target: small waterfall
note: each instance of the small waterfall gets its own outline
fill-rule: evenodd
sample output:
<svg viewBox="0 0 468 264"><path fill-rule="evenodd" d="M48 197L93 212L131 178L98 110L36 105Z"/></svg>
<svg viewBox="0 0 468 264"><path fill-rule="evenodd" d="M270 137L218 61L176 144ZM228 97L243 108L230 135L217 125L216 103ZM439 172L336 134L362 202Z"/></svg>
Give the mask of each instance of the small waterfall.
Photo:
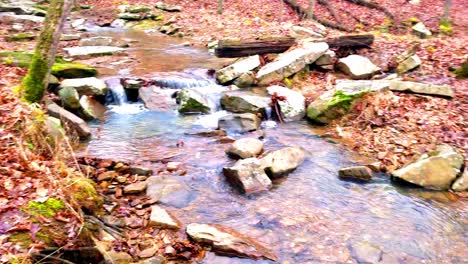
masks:
<svg viewBox="0 0 468 264"><path fill-rule="evenodd" d="M113 102L118 105L123 105L128 103L126 93L124 88L122 84L121 83L121 79L119 78L113 78L106 80L106 82L112 94Z"/></svg>
<svg viewBox="0 0 468 264"><path fill-rule="evenodd" d="M190 88L210 86L211 85L216 84L215 80L204 76L200 76L196 74L189 72L168 72L166 73L160 73L156 76L151 79L154 85L158 86L162 88L177 89Z"/></svg>

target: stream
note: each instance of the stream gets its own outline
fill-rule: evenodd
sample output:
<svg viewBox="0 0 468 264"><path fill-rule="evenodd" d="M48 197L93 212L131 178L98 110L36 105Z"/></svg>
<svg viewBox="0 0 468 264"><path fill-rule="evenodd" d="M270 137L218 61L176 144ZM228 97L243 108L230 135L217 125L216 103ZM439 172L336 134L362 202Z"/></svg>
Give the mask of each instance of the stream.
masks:
<svg viewBox="0 0 468 264"><path fill-rule="evenodd" d="M183 162L184 176L173 176L185 182L191 187L193 194L188 206L168 209L185 224L194 223L216 223L231 227L254 238L278 255L279 263L360 263L355 259L362 255L378 254L384 263L468 263L467 203L450 193L432 191L392 183L387 175L379 174L368 184L340 180L336 173L341 167L360 164L364 159L336 144L318 136L318 129L304 121L275 124L271 122L264 122L265 151L275 150L285 146L299 146L307 152L307 159L299 168L275 183L271 191L252 196L245 196L225 181L221 168L235 163L223 153L229 144L221 143L215 138L197 136L193 133L212 125L213 120L192 115L183 116L174 111L161 112L145 110L142 103L130 103L114 89L114 95L119 103L110 106L105 122L92 122L93 136L85 150L88 155L138 163L158 171L169 161ZM101 69L101 77L109 79L118 76L173 76L171 83L177 83L178 72L196 74L210 68L219 69L224 61L215 58L205 50L183 45L182 41L162 35L128 31L99 31L93 33L133 41L127 55L135 60L131 67L125 68L118 64L107 65ZM222 264L227 263L274 263L272 262L218 256L209 252L202 263ZM236 138L255 135L241 135L229 130L227 134ZM193 83L206 81L194 78ZM215 85L210 81L207 86Z"/></svg>

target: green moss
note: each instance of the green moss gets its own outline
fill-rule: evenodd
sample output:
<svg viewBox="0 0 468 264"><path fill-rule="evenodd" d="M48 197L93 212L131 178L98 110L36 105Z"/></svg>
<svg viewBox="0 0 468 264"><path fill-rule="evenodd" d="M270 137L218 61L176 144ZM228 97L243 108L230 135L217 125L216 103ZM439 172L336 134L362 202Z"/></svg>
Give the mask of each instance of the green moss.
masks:
<svg viewBox="0 0 468 264"><path fill-rule="evenodd" d="M32 201L28 202L24 208L22 208L23 211L33 216L53 217L56 213L64 209L65 205L63 201L55 198L49 198L44 202Z"/></svg>
<svg viewBox="0 0 468 264"><path fill-rule="evenodd" d="M451 35L453 30L452 26L451 25L451 21L448 19L441 19L439 22L439 28L441 31L443 33L447 35Z"/></svg>
<svg viewBox="0 0 468 264"><path fill-rule="evenodd" d="M350 107L354 99L363 95L363 93L361 93L350 95L343 93L343 91L336 91L331 99L328 101L327 106L330 107L341 107L345 109L345 110L349 110Z"/></svg>
<svg viewBox="0 0 468 264"><path fill-rule="evenodd" d="M7 41L11 41L9 42L16 41L26 41L35 39L36 35L31 33L26 32L24 33L19 33L11 35L7 37Z"/></svg>
<svg viewBox="0 0 468 264"><path fill-rule="evenodd" d="M22 96L23 100L31 103L40 101L42 98L46 89L45 84L45 77L47 76L48 68L48 63L42 59L40 55L34 55L32 61L31 66L29 69L28 73L22 81L21 88L22 86Z"/></svg>
<svg viewBox="0 0 468 264"><path fill-rule="evenodd" d="M139 22L131 27L132 29L139 30L145 30L157 28L161 26L161 22L156 21L152 20L143 20Z"/></svg>
<svg viewBox="0 0 468 264"><path fill-rule="evenodd" d="M46 11L48 10L48 6L43 5L39 4L34 4L33 7L40 10Z"/></svg>
<svg viewBox="0 0 468 264"><path fill-rule="evenodd" d="M464 79L468 77L468 60L462 63L462 64L459 68L455 69L454 74L460 79Z"/></svg>
<svg viewBox="0 0 468 264"><path fill-rule="evenodd" d="M83 64L77 63L56 63L52 66L51 73L55 76L61 78L75 78L92 77L97 75L97 70L94 68Z"/></svg>
<svg viewBox="0 0 468 264"><path fill-rule="evenodd" d="M33 55L32 53L23 52L19 51L0 51L0 62L9 65L14 65L20 67L26 68L30 67L32 61ZM56 63L68 63L60 56L56 56Z"/></svg>
<svg viewBox="0 0 468 264"><path fill-rule="evenodd" d="M83 208L87 209L88 211L93 212L101 210L103 204L103 200L97 192L96 190L96 186L95 182L89 179L82 177L75 177L68 180L65 183L71 187L68 188L70 197L78 204Z"/></svg>

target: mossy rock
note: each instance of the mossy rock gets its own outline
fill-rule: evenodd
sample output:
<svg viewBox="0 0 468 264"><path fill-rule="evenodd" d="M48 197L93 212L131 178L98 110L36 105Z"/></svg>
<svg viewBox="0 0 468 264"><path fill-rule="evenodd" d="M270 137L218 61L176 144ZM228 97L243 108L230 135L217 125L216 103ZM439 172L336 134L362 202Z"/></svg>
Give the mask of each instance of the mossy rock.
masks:
<svg viewBox="0 0 468 264"><path fill-rule="evenodd" d="M92 77L97 75L97 70L94 68L83 64L77 63L73 63L65 61L62 57L56 56L55 64L52 67L51 73L55 76L59 78L73 78ZM24 68L29 68L32 61L33 54L17 51L0 51L0 62L7 65L12 66L16 66Z"/></svg>
<svg viewBox="0 0 468 264"><path fill-rule="evenodd" d="M6 38L8 42L23 41L28 41L33 40L36 38L36 34L31 33L27 32L23 32L25 33L21 33L13 34L11 35Z"/></svg>
<svg viewBox="0 0 468 264"><path fill-rule="evenodd" d="M48 198L47 200L43 202L37 201L29 201L22 209L25 213L29 214L34 217L44 217L49 218L53 217L56 213L65 209L65 204L62 200L54 198Z"/></svg>
<svg viewBox="0 0 468 264"><path fill-rule="evenodd" d="M180 104L179 108L179 112L182 113L210 113L211 111L210 107L209 107L207 99L201 94L198 92L194 90L186 89L184 89L178 93L177 100Z"/></svg>
<svg viewBox="0 0 468 264"><path fill-rule="evenodd" d="M459 68L455 69L454 74L460 79L464 79L468 77L468 60L462 63L462 64Z"/></svg>
<svg viewBox="0 0 468 264"><path fill-rule="evenodd" d="M143 20L135 23L130 26L131 29L138 30L147 30L157 28L158 28L163 24L159 21L155 21L158 19L155 19L153 20ZM159 19L159 20L163 20L161 19Z"/></svg>
<svg viewBox="0 0 468 264"><path fill-rule="evenodd" d="M25 231L20 231L22 232L16 232L12 234L8 237L8 242L10 242L22 248L28 248L33 242L31 235L33 235L29 232ZM35 235L35 240L44 242L46 245L50 246L54 246L55 244L53 240L46 234L42 232L37 232Z"/></svg>
<svg viewBox="0 0 468 264"><path fill-rule="evenodd" d="M74 202L76 202L81 208L85 209L89 212L97 212L102 209L103 201L102 197L97 193L96 188L96 183L90 179L84 178L86 177L77 176L70 179L67 179L66 182L68 194Z"/></svg>

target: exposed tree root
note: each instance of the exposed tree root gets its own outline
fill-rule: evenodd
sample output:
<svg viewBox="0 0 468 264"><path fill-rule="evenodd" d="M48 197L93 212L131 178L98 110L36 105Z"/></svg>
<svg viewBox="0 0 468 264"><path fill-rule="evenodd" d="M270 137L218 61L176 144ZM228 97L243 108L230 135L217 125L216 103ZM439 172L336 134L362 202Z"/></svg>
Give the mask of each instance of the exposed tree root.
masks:
<svg viewBox="0 0 468 264"><path fill-rule="evenodd" d="M391 19L393 20L395 16L384 7L376 3L367 1L365 0L346 0L346 1L369 8L378 10L382 12Z"/></svg>
<svg viewBox="0 0 468 264"><path fill-rule="evenodd" d="M305 18L310 18L327 27L343 31L348 31L348 32L352 31L352 30L346 27L345 27L338 23L333 22L328 20L322 19L318 17L314 14L309 14L306 9L305 9L297 4L294 0L283 0L283 2L284 2L290 6L300 17Z"/></svg>

